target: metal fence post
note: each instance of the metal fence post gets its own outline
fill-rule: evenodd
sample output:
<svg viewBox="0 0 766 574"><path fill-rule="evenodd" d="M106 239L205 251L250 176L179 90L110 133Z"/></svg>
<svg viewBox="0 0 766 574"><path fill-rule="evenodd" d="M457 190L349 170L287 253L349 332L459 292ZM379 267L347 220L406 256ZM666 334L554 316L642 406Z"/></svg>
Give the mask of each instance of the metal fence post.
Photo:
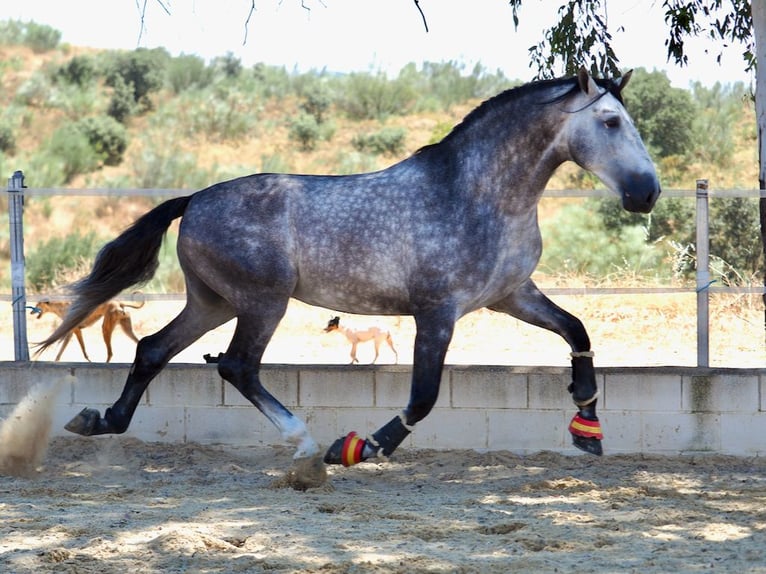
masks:
<svg viewBox="0 0 766 574"><path fill-rule="evenodd" d="M697 179L696 184L696 249L697 253L696 276L697 316L697 367L709 367L709 287L711 283L709 268L709 250L708 179Z"/></svg>
<svg viewBox="0 0 766 574"><path fill-rule="evenodd" d="M25 266L23 235L24 176L22 171L16 171L8 181L9 216L10 232L11 266L11 282L12 304L14 336L14 356L16 361L29 361L29 353L26 324Z"/></svg>

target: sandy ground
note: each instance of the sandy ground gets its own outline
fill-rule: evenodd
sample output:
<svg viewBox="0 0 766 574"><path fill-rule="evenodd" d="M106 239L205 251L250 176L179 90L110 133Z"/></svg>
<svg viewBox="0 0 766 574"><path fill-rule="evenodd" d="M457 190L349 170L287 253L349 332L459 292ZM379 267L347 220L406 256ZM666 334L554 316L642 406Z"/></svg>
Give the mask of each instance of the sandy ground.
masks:
<svg viewBox="0 0 766 574"><path fill-rule="evenodd" d="M667 458L646 456L568 457L546 452L522 457L505 452L480 453L469 451L401 451L386 463L364 463L352 468L333 467L325 485L302 492L278 486L290 464L291 448L223 448L195 445L146 444L133 439L113 438L54 440L42 471L33 478L0 477L0 571L11 573L136 573L227 572L390 573L620 572L653 573L713 571L766 573L766 460L722 457Z"/></svg>
<svg viewBox="0 0 766 574"><path fill-rule="evenodd" d="M0 476L0 573L140 573L259 572L373 573L627 572L654 573L707 571L766 572L766 460L728 457L564 456L545 452L523 457L504 452L398 450L389 462L367 462L352 468L332 467L324 485L301 492L289 487L292 447L243 448L143 443L126 437L56 438L31 477ZM681 298L665 297L661 303L600 297L563 298L558 302L584 318L594 342L597 365L695 364L695 317ZM484 310L460 321L448 358L450 363L567 365L568 348L556 336ZM339 334L322 334L330 312L294 303L265 356L269 363L347 363L349 346ZM722 366L761 366L765 363L759 309L725 301L713 307L712 363ZM157 330L179 310L181 302L151 302L133 314L136 331L142 336ZM224 351L234 325L227 325L206 336L174 360L201 363L203 354ZM411 318L376 318L376 322L392 329L402 363L410 362L414 329ZM86 341L93 361L103 360L105 352L98 327L86 330ZM119 332L114 335L116 361L130 362L136 346ZM43 338L56 324L54 317L29 321L30 342ZM2 360L12 360L11 316L2 315ZM66 361L83 360L74 341L63 356ZM372 346L359 347L360 362L372 360ZM368 325L369 319L343 316L342 321ZM384 346L379 362L393 362L393 355ZM55 348L39 358L52 361Z"/></svg>

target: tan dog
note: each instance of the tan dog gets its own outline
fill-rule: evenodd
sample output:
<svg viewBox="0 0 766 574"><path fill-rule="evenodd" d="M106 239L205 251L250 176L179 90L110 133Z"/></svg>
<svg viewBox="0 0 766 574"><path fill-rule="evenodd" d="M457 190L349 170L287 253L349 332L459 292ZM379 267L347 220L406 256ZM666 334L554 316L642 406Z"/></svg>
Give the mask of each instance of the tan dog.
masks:
<svg viewBox="0 0 766 574"><path fill-rule="evenodd" d="M90 361L85 346L81 330L91 326L103 317L102 328L102 334L107 350L107 357L106 362L110 361L113 355L111 343L112 333L118 324L134 342L138 343L138 339L133 330L131 317L126 307L138 309L144 306L144 300L138 304L121 303L113 300L100 305L81 323L65 336L55 360L59 360L74 333L76 337L86 360ZM52 313L63 319L68 310L70 303L66 301L46 301L39 301L30 313L40 318L47 312Z"/></svg>
<svg viewBox="0 0 766 574"><path fill-rule="evenodd" d="M379 350L381 343L385 341L394 353L396 358L396 363L398 363L398 354L394 346L392 337L390 331L374 326L363 330L356 330L339 326L340 318L337 316L330 319L324 331L326 332L339 331L344 334L352 345L350 356L351 356L351 364L359 363L356 355L357 345L362 342L373 341L375 350L375 356L372 362L374 365L379 355Z"/></svg>

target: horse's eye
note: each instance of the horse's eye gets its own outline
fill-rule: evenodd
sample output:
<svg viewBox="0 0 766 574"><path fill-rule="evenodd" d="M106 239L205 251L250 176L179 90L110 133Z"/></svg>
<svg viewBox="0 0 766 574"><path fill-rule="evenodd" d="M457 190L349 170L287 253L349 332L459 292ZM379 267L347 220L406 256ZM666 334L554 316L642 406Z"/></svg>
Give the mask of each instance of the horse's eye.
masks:
<svg viewBox="0 0 766 574"><path fill-rule="evenodd" d="M615 116L614 117L610 117L603 121L606 128L615 128L619 127L620 123L620 121L619 117Z"/></svg>

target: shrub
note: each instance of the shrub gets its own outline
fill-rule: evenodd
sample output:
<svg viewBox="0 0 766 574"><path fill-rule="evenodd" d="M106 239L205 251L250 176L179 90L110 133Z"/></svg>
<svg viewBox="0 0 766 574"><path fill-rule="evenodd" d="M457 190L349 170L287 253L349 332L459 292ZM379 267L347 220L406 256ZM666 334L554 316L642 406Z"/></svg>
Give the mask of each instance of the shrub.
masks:
<svg viewBox="0 0 766 574"><path fill-rule="evenodd" d="M406 133L405 128L395 127L386 127L375 133L369 134L359 134L352 139L352 146L358 151L392 156L396 156L401 154L404 148Z"/></svg>
<svg viewBox="0 0 766 574"><path fill-rule="evenodd" d="M107 114L119 122L124 123L134 112L136 105L132 86L127 84L121 76L114 78L112 86L113 90L107 110Z"/></svg>
<svg viewBox="0 0 766 574"><path fill-rule="evenodd" d="M330 90L325 84L316 83L308 89L304 95L304 100L300 106L303 111L314 117L317 123L321 124L325 121L327 112L332 102L332 96Z"/></svg>
<svg viewBox="0 0 766 574"><path fill-rule="evenodd" d="M359 120L368 119L384 119L389 116L406 114L415 98L415 91L409 83L403 80L389 81L385 75L381 73L374 76L366 73L352 73L346 80L346 96L340 104L342 108L351 119Z"/></svg>
<svg viewBox="0 0 766 574"><path fill-rule="evenodd" d="M15 153L15 139L14 130L8 121L2 121L0 124L0 152L11 154Z"/></svg>
<svg viewBox="0 0 766 574"><path fill-rule="evenodd" d="M547 221L541 226L545 247L542 255L541 266L551 273L562 274L583 274L602 277L612 274L626 272L632 275L648 271L658 276L663 276L662 261L665 255L663 251L646 243L646 231L639 225L629 225L621 227L616 233L609 233L599 218L592 216L592 211L586 204L578 203L565 205L555 217ZM669 269L663 275L670 276Z"/></svg>
<svg viewBox="0 0 766 574"><path fill-rule="evenodd" d="M65 183L69 183L77 175L87 173L97 168L99 164L99 158L85 134L76 124L65 124L54 132L45 150L52 162L58 165Z"/></svg>
<svg viewBox="0 0 766 574"><path fill-rule="evenodd" d="M111 117L107 116L85 118L77 123L77 127L83 132L95 153L104 164L112 166L121 164L127 145L127 132L124 126Z"/></svg>
<svg viewBox="0 0 766 574"><path fill-rule="evenodd" d="M169 59L166 71L166 78L171 90L177 95L193 87L199 88L203 88L209 85L213 79L213 69L206 66L204 60L198 56L181 54L183 55Z"/></svg>
<svg viewBox="0 0 766 574"><path fill-rule="evenodd" d="M242 65L240 59L236 58L231 52L227 52L224 56L214 58L211 64L214 69L221 71L226 78L235 78L239 77L242 71Z"/></svg>
<svg viewBox="0 0 766 574"><path fill-rule="evenodd" d="M72 58L66 63L59 67L55 74L56 78L68 83L82 87L86 86L92 82L96 75L96 66L93 58L86 55L80 55Z"/></svg>
<svg viewBox="0 0 766 574"><path fill-rule="evenodd" d="M315 149L320 137L320 132L319 125L314 117L306 113L302 113L295 119L291 123L289 133L290 139L297 141L302 151L310 151Z"/></svg>
<svg viewBox="0 0 766 574"><path fill-rule="evenodd" d="M106 75L106 85L117 88L120 78L126 87L130 87L134 103L145 109L151 109L151 102L148 95L160 89L163 80L162 71L169 56L164 50L158 49L149 50L140 48L128 53L120 53L115 56Z"/></svg>
<svg viewBox="0 0 766 574"><path fill-rule="evenodd" d="M93 231L83 235L76 231L62 238L56 237L42 243L26 257L27 282L31 288L39 292L55 287L57 282L57 278L67 275L71 275L72 270L82 267L84 262L92 260L103 241L98 239Z"/></svg>
<svg viewBox="0 0 766 574"><path fill-rule="evenodd" d="M50 51L56 49L61 39L61 32L47 25L35 23L31 21L25 24L25 29L23 43L32 49L35 53L41 53Z"/></svg>

